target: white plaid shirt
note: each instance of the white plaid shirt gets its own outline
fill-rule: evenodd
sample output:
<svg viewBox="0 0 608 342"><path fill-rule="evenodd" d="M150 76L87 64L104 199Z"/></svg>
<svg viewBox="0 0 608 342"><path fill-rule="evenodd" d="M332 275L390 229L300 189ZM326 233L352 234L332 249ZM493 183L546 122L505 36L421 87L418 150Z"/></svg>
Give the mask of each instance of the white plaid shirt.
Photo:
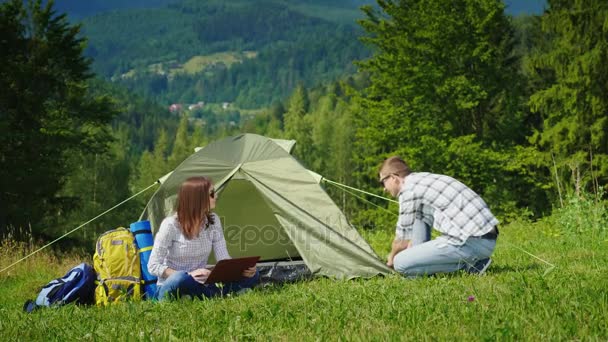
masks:
<svg viewBox="0 0 608 342"><path fill-rule="evenodd" d="M454 244L463 244L470 236L480 236L491 231L499 222L494 216L483 199L464 184L449 176L423 172L421 173L412 173L406 176L399 195L399 216L396 229L396 238L404 240L411 240L413 224L416 219L422 220L428 225L433 227L445 235L447 235L448 241Z"/></svg>
<svg viewBox="0 0 608 342"><path fill-rule="evenodd" d="M148 271L153 275L158 277L157 285L162 285L165 279L162 276L164 271L168 268L179 271L184 271L188 272L200 268L206 268L209 255L212 249L213 250L217 261L231 258L227 250L220 219L215 213L213 213L214 223L208 227L201 230L198 237L189 240L181 233L181 227L176 215L169 216L163 220L155 238L154 244L148 264Z"/></svg>

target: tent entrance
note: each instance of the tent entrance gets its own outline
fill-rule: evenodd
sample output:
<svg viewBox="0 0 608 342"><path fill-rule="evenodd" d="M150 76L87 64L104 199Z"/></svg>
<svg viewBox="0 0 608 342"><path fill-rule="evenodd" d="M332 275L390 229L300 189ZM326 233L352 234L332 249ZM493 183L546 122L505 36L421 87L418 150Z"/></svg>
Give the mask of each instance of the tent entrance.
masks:
<svg viewBox="0 0 608 342"><path fill-rule="evenodd" d="M277 220L271 208L260 193L250 181L233 177L226 185L219 194L215 211L221 219L228 250L232 257L238 257L260 255L261 261L274 260L299 259L300 255L282 226ZM215 263L214 257L210 255L209 264Z"/></svg>

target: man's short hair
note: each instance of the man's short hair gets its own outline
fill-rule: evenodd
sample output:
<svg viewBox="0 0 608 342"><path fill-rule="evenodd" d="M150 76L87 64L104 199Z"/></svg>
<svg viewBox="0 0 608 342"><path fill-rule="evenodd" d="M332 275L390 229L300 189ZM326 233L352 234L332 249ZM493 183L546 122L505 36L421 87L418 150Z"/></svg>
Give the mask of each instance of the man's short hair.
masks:
<svg viewBox="0 0 608 342"><path fill-rule="evenodd" d="M386 159L381 166L379 172L380 173L385 175L394 174L398 175L400 177L405 177L411 173L409 166L405 161L398 156L393 156Z"/></svg>

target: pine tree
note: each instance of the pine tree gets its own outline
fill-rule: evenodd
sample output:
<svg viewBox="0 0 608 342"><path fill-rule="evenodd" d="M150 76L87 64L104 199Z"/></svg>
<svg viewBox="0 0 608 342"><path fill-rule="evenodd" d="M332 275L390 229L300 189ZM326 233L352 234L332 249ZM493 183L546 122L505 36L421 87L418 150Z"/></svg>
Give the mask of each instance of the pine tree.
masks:
<svg viewBox="0 0 608 342"><path fill-rule="evenodd" d="M0 173L0 225L26 226L31 223L37 231L37 225L45 216L50 217L70 204L71 199L57 197L71 166L68 162L71 155L87 151L102 153L107 149L107 142L111 140L107 125L116 113L109 99L104 96L91 96L86 81L91 78L90 69L90 60L84 57L84 42L78 25L71 25L65 15L57 15L53 10L53 2L31 1L12 0L0 3L0 89Z"/></svg>
<svg viewBox="0 0 608 342"><path fill-rule="evenodd" d="M206 146L208 142L207 138L204 133L203 127L199 124L200 125L195 126L190 142L190 143L189 149L190 153L193 153L197 147L202 147Z"/></svg>
<svg viewBox="0 0 608 342"><path fill-rule="evenodd" d="M314 160L310 167L319 172L324 171L328 169L328 164L333 156L331 152L331 141L335 138L333 133L336 128L336 118L334 113L335 95L330 93L320 98L318 102L316 110L311 114L312 130L312 141L315 147L315 151Z"/></svg>
<svg viewBox="0 0 608 342"><path fill-rule="evenodd" d="M294 155L302 161L304 165L311 166L314 159L314 153L312 137L312 123L309 115L307 115L309 103L308 94L304 87L300 85L295 90L289 100L288 109L284 116L285 134L286 138L296 140Z"/></svg>
<svg viewBox="0 0 608 342"><path fill-rule="evenodd" d="M504 3L498 0L474 0L400 1L378 0L379 10L365 6L366 18L360 22L367 33L363 40L374 47L376 52L370 59L360 63L361 70L369 73L371 83L355 100L356 144L356 172L366 184L377 184L377 171L382 159L390 155L400 155L410 162L412 169L449 174L455 176L486 197L495 200L492 207L497 208L506 203L505 210L515 201L523 207L529 204L521 194L529 192L531 178L524 175L524 165L519 168L505 165L503 157L512 155L517 145L526 143L526 136L532 132L529 115L523 107L525 84L520 72L520 63L513 55L514 32L508 17L504 14ZM513 192L503 192L507 187Z"/></svg>
<svg viewBox="0 0 608 342"><path fill-rule="evenodd" d="M189 156L193 152L190 148L189 129L189 118L187 114L183 114L180 121L173 146L172 151L169 157L168 161L171 168L175 168Z"/></svg>
<svg viewBox="0 0 608 342"><path fill-rule="evenodd" d="M558 181L570 184L568 188L579 194L584 189L597 193L601 184L605 185L608 178L608 85L605 78L608 73L608 25L608 3L600 0L570 1L560 1L550 0L548 12L542 18L541 25L546 41L537 42L541 50L531 58L531 66L538 86L529 103L532 110L542 116L543 124L533 137L534 142L547 156L548 161L554 159L557 167L564 172Z"/></svg>
<svg viewBox="0 0 608 342"><path fill-rule="evenodd" d="M167 160L168 141L168 137L165 130L161 130L155 143L153 151L149 151L147 150L142 153L132 173L129 181L131 192L135 193L140 191L155 183L162 177L172 170ZM139 206L139 207L143 207L153 193L148 193L135 199Z"/></svg>

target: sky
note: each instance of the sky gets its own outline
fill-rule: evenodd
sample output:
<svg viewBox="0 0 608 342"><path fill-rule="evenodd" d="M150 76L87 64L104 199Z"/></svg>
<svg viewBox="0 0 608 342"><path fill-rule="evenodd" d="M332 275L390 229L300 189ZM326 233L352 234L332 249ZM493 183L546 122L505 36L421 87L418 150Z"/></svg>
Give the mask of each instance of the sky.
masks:
<svg viewBox="0 0 608 342"><path fill-rule="evenodd" d="M514 16L522 14L534 14L538 15L542 14L544 9L547 5L547 0L504 0L507 7L506 12Z"/></svg>

